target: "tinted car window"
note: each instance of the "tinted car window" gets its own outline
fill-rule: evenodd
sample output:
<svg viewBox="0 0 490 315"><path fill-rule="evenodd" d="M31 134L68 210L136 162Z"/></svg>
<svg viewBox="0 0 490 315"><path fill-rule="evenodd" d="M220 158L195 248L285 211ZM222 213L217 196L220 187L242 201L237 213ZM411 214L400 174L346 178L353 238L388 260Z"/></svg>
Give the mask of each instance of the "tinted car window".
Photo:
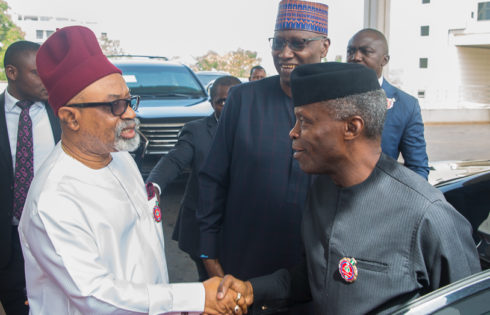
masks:
<svg viewBox="0 0 490 315"><path fill-rule="evenodd" d="M471 224L473 228L473 235L476 245L481 240L477 233L477 231L479 226L488 216L490 208L490 194L488 193L490 190L490 173L480 174L438 186L438 187L444 194L447 201L463 215Z"/></svg>
<svg viewBox="0 0 490 315"><path fill-rule="evenodd" d="M169 97L173 96L178 97L199 97L206 96L200 84L190 72L185 67L161 67L141 65L118 65L124 73L124 78L132 94L139 95L142 97L150 97L154 98L161 97Z"/></svg>

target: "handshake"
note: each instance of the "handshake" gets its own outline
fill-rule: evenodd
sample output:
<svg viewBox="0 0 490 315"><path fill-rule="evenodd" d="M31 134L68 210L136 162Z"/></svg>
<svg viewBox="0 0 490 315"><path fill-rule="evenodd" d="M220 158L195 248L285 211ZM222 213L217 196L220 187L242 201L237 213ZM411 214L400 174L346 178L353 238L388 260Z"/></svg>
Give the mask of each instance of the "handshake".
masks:
<svg viewBox="0 0 490 315"><path fill-rule="evenodd" d="M203 283L205 290L205 305L204 314L210 315L219 314L225 314L230 315L239 314L246 314L248 308L253 302L253 289L251 283L248 281L244 282L235 278L230 275L226 275L224 278L216 277L211 278Z"/></svg>

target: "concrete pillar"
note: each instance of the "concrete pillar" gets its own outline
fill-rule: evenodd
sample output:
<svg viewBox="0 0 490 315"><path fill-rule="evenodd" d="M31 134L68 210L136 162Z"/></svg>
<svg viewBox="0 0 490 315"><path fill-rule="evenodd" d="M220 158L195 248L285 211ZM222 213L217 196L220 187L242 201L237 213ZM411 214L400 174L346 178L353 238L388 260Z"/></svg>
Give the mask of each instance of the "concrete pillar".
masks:
<svg viewBox="0 0 490 315"><path fill-rule="evenodd" d="M388 42L388 47L390 42L390 8L391 0L364 0L364 28L373 28L378 30L382 32L385 36ZM388 75L389 71L389 62L383 69L383 75L389 79Z"/></svg>
<svg viewBox="0 0 490 315"><path fill-rule="evenodd" d="M389 38L390 18L390 6L391 0L364 0L364 28L374 28L384 33L387 38Z"/></svg>

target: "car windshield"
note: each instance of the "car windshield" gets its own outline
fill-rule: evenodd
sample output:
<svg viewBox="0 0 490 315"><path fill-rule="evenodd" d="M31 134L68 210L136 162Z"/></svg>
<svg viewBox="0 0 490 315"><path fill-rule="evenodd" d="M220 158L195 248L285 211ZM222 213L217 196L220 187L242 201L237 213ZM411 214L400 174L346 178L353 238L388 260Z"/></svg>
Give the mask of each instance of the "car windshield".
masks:
<svg viewBox="0 0 490 315"><path fill-rule="evenodd" d="M198 82L188 69L182 66L129 65L115 64L122 70L124 78L133 95L140 95L141 97L152 98L182 97L191 98L205 97L206 95L204 91Z"/></svg>

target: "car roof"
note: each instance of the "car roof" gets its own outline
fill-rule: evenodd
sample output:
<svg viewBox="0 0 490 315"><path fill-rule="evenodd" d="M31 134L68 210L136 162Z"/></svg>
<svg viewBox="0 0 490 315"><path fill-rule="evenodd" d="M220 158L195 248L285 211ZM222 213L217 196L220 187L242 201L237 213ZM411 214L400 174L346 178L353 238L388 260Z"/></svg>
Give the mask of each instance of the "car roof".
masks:
<svg viewBox="0 0 490 315"><path fill-rule="evenodd" d="M430 164L429 183L437 187L449 183L465 178L483 173L487 173L490 172L490 160L476 160L472 161L441 161L431 162Z"/></svg>

